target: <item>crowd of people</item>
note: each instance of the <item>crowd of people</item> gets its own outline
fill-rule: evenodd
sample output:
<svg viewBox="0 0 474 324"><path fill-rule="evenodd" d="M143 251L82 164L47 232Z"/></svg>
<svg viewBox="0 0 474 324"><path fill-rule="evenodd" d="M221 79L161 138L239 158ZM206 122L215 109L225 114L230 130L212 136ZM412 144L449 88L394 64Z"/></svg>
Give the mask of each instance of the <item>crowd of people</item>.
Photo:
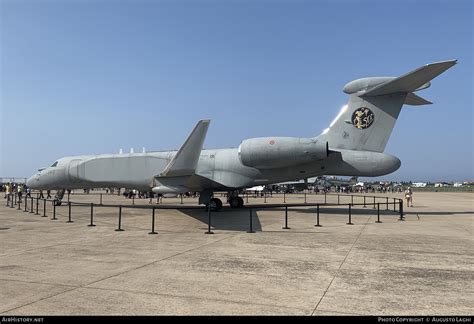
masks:
<svg viewBox="0 0 474 324"><path fill-rule="evenodd" d="M9 195L13 194L17 194L20 200L23 196L24 193L28 197L32 196L31 195L31 189L25 184L19 183L9 182L5 184L3 184L0 188L3 193L4 191L4 198L8 198Z"/></svg>

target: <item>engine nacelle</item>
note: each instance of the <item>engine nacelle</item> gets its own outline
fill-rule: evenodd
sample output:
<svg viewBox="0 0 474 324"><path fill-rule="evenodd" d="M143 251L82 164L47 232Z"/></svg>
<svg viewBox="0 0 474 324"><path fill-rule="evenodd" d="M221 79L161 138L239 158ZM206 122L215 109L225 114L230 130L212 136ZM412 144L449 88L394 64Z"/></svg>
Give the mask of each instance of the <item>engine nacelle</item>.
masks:
<svg viewBox="0 0 474 324"><path fill-rule="evenodd" d="M285 167L302 164L327 158L328 154L328 143L325 141L319 141L315 139L305 138L281 137L266 137L262 138L256 138L244 140L239 147L239 157L242 163L246 166L262 169Z"/></svg>

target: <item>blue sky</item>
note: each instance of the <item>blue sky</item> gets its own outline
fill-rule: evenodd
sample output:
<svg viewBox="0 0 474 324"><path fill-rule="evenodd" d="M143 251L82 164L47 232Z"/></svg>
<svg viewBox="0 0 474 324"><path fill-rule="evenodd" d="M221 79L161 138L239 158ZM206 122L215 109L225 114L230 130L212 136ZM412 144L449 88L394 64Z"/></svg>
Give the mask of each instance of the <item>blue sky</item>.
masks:
<svg viewBox="0 0 474 324"><path fill-rule="evenodd" d="M286 136L309 137L321 134L349 98L341 90L348 81L365 76L397 76L430 62L457 58L460 63L434 80L422 96L432 101L435 105L419 107L404 106L385 151L402 159L401 169L383 179L424 181L451 180L474 180L473 159L473 1L270 1L124 1L102 0L64 1L0 0L0 146L0 176L29 176L39 167L50 165L57 158L68 155L113 153L134 147L135 151L178 149L198 119L212 118L205 148L236 147L245 138L264 136Z"/></svg>

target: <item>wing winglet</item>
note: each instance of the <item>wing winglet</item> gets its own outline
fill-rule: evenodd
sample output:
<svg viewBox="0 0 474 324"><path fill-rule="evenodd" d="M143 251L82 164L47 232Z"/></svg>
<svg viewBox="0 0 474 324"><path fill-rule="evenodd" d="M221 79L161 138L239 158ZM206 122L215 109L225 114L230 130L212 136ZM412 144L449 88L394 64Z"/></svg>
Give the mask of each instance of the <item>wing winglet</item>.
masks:
<svg viewBox="0 0 474 324"><path fill-rule="evenodd" d="M194 175L196 169L210 122L210 120L200 120L179 150L163 171L159 176L164 177Z"/></svg>

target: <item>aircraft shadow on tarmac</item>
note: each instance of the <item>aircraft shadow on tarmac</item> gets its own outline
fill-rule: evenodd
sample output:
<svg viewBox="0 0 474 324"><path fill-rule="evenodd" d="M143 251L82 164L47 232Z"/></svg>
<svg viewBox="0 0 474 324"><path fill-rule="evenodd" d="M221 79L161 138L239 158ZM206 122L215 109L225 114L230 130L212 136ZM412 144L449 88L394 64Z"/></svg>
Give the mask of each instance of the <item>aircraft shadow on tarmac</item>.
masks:
<svg viewBox="0 0 474 324"><path fill-rule="evenodd" d="M214 229L218 230L241 231L249 231L249 209L236 209L224 208L220 211L211 213L211 224ZM183 209L179 211L207 225L208 221L208 213L202 209ZM252 226L254 231L261 231L262 227L257 212L252 210Z"/></svg>

